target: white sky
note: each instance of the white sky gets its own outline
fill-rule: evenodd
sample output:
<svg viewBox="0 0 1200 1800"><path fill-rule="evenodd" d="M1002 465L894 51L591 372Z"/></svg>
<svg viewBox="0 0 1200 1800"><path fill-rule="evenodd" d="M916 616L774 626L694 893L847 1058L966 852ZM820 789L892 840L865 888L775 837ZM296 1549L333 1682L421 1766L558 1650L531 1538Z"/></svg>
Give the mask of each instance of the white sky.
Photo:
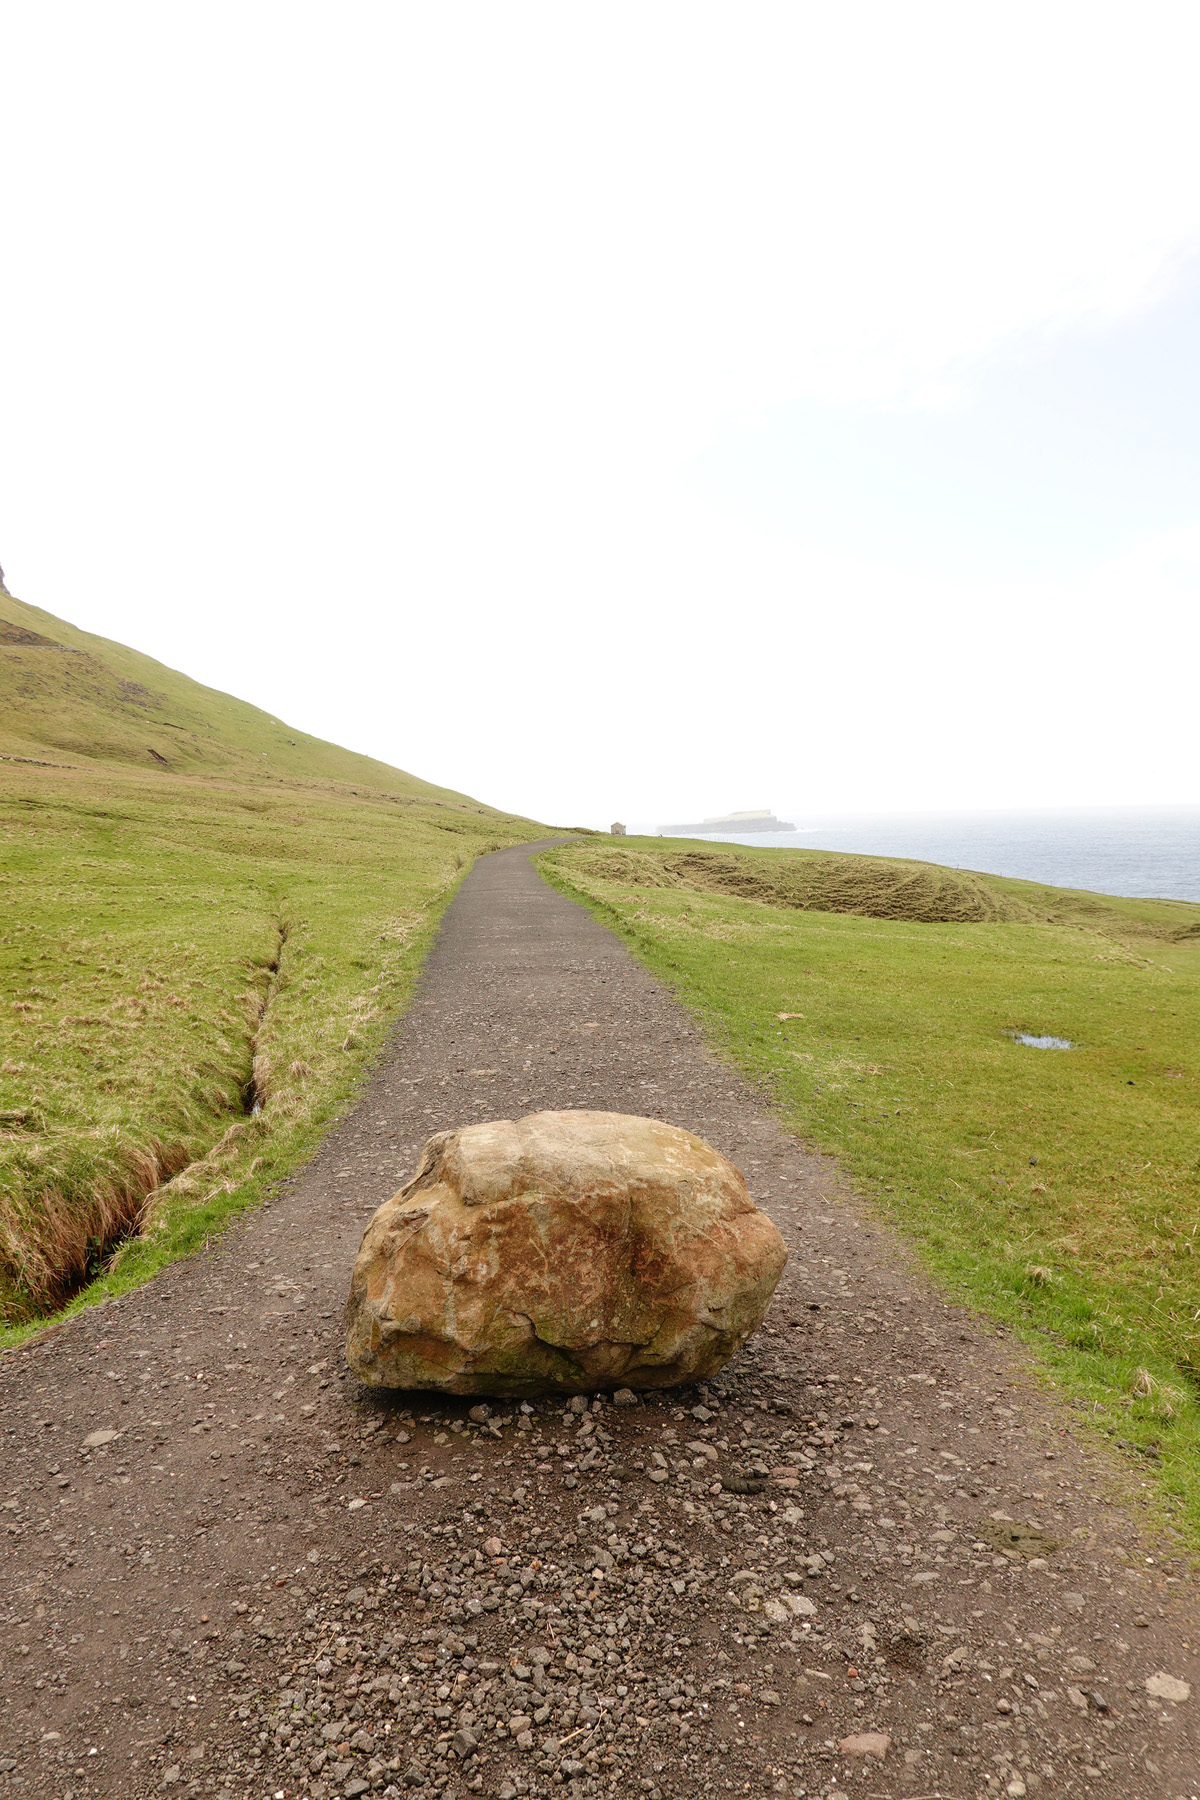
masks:
<svg viewBox="0 0 1200 1800"><path fill-rule="evenodd" d="M1200 18L1189 4L654 4L421 4L0 2L0 554L12 591L324 735L505 806L564 823L681 818L770 803L820 811L1200 801L1195 700L1200 582L1200 117L1194 90Z"/></svg>

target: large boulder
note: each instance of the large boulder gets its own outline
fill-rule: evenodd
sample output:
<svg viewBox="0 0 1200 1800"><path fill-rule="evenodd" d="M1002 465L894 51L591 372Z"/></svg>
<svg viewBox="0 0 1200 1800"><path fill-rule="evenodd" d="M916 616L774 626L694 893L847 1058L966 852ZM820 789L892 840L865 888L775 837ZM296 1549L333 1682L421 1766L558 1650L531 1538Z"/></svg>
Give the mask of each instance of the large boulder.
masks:
<svg viewBox="0 0 1200 1800"><path fill-rule="evenodd" d="M416 1175L369 1221L355 1265L347 1310L346 1360L359 1379L371 1386L513 1397L625 1387L651 1390L714 1375L760 1324L787 1258L776 1227L754 1206L739 1170L699 1138L655 1119L573 1110L486 1123L436 1135L426 1144Z"/></svg>

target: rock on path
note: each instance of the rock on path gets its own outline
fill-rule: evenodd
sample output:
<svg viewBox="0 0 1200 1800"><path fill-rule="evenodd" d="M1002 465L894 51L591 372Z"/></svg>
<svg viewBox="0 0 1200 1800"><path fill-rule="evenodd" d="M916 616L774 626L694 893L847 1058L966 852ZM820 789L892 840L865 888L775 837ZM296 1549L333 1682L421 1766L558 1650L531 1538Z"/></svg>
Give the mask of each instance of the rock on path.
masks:
<svg viewBox="0 0 1200 1800"><path fill-rule="evenodd" d="M1186 1566L1140 1536L1114 1500L1124 1476L1071 1436L1068 1417L1034 1389L1012 1344L935 1294L890 1231L848 1195L833 1163L800 1150L737 1076L711 1059L684 1013L603 928L541 883L521 850L478 863L449 913L414 1004L362 1102L290 1189L188 1264L0 1361L3 1402L0 1796L348 1797L582 1796L1087 1796L1164 1800L1199 1795L1200 1607ZM341 1309L361 1229L437 1128L571 1105L652 1114L695 1130L738 1163L793 1255L759 1339L711 1386L630 1404L633 1396L529 1406L367 1396L342 1370Z"/></svg>

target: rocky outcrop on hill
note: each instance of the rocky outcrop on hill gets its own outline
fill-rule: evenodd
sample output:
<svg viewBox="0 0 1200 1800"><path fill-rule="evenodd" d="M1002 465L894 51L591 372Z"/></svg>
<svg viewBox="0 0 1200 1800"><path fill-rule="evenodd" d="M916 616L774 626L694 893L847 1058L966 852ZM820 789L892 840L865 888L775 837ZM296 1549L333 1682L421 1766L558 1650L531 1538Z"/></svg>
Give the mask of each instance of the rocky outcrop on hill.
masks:
<svg viewBox="0 0 1200 1800"><path fill-rule="evenodd" d="M511 1396L667 1387L715 1374L760 1324L787 1258L779 1232L753 1204L740 1172L700 1138L654 1119L572 1110L475 1125L430 1139L413 1180L377 1211L367 1228L355 1266L347 1312L346 1358L355 1375L372 1386Z"/></svg>

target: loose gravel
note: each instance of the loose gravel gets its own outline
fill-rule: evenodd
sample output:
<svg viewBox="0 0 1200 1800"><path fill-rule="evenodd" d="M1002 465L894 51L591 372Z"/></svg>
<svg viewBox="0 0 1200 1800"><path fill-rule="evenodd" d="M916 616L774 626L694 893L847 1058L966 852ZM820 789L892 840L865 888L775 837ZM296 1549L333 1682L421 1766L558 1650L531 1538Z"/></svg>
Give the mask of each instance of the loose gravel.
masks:
<svg viewBox="0 0 1200 1800"><path fill-rule="evenodd" d="M1147 1540L1121 1502L1125 1477L1033 1381L1017 1346L931 1289L906 1249L824 1160L783 1133L741 1079L709 1056L687 1016L596 922L540 882L522 850L477 864L450 912L413 1006L361 1104L289 1190L187 1265L3 1359L3 1634L0 1796L222 1795L222 1800L594 1796L972 1797L1035 1794L1182 1800L1199 1794L1200 1611L1193 1572L1168 1544ZM713 1384L642 1400L623 1394L521 1406L364 1393L342 1368L339 1316L362 1227L437 1128L571 1105L653 1114L700 1132L736 1161L787 1239L792 1258L762 1333Z"/></svg>

